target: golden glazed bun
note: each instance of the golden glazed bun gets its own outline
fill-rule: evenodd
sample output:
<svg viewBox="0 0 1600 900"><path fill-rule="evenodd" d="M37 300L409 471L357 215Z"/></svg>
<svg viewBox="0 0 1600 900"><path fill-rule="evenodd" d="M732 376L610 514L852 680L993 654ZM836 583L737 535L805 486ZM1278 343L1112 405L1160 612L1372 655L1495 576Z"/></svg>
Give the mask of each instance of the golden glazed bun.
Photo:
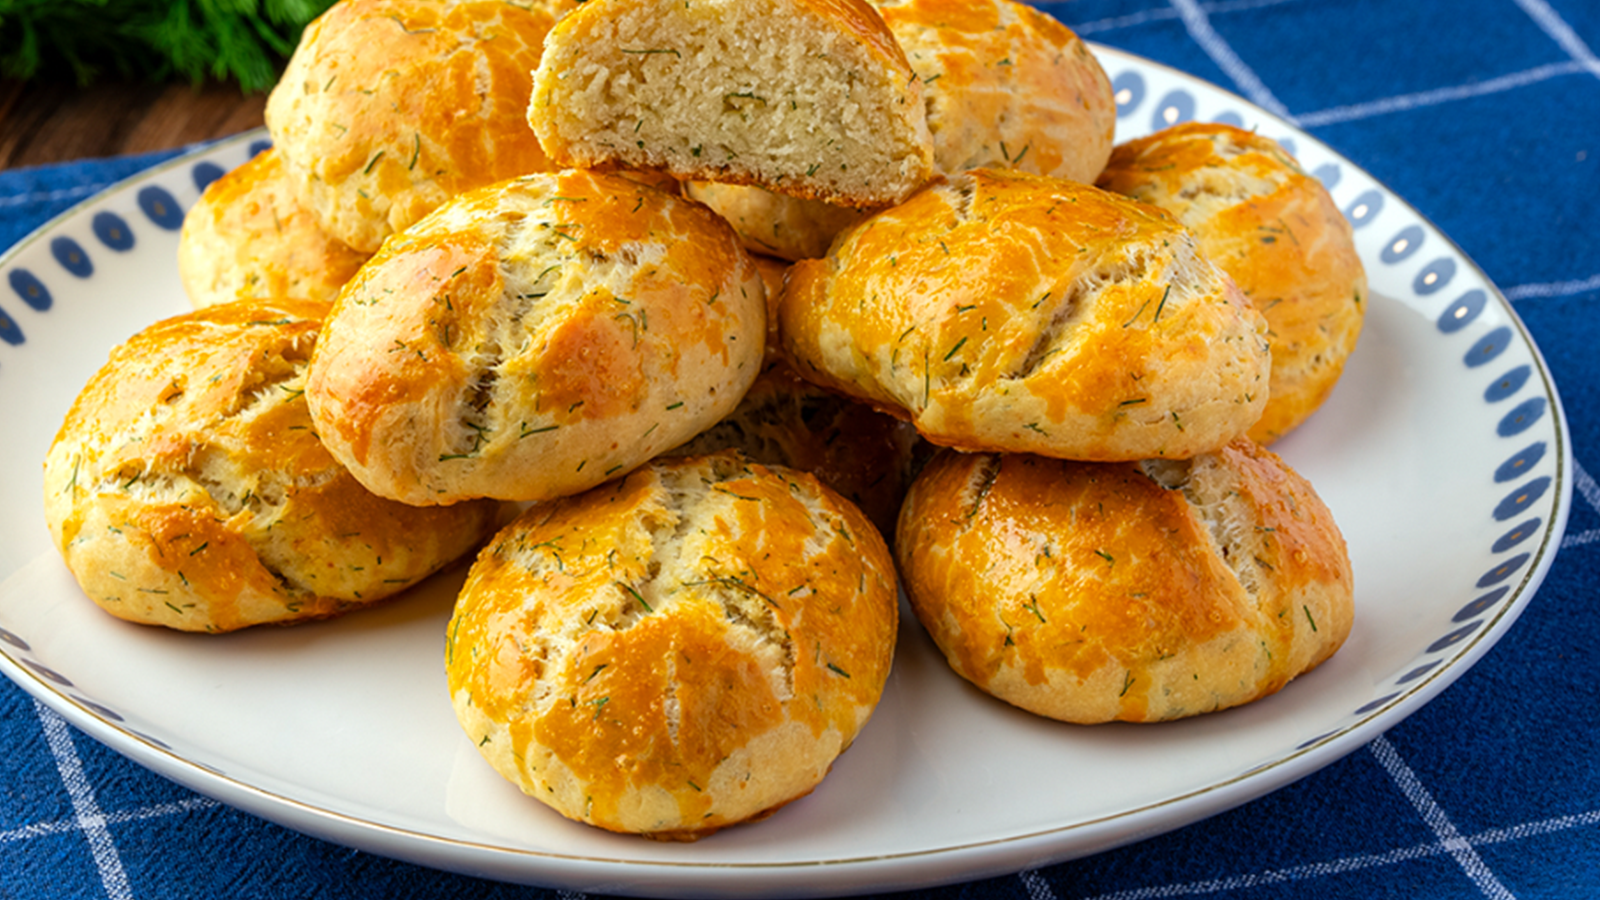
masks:
<svg viewBox="0 0 1600 900"><path fill-rule="evenodd" d="M803 199L775 193L759 187L703 181L685 181L683 185L684 194L713 208L731 224L749 250L791 261L823 257L837 234L867 215L868 211L817 200Z"/></svg>
<svg viewBox="0 0 1600 900"><path fill-rule="evenodd" d="M1273 442L1303 422L1324 402L1340 377L1362 327L1368 295L1365 271L1353 243L1352 229L1321 183L1306 173L1275 141L1228 125L1188 123L1118 146L1100 186L1167 209L1198 235L1203 251L1228 272L1267 321L1272 354L1271 398L1250 436L1263 443Z"/></svg>
<svg viewBox="0 0 1600 900"><path fill-rule="evenodd" d="M329 237L296 199L278 151L270 148L211 183L185 217L178 246L178 272L187 294L196 308L251 298L296 297L324 303L333 301L342 286L368 257Z"/></svg>
<svg viewBox="0 0 1600 900"><path fill-rule="evenodd" d="M1007 168L1092 183L1110 156L1117 110L1108 77L1083 41L1049 15L1008 0L871 0L897 39L922 84L937 171L951 174L978 167ZM822 257L837 233L863 216L857 210L770 194L758 188L690 182L685 190L729 219L750 247L793 260Z"/></svg>
<svg viewBox="0 0 1600 900"><path fill-rule="evenodd" d="M911 605L957 674L1002 700L1038 714L1075 723L1164 720L1231 707L1271 694L1334 654L1350 633L1353 616L1351 569L1344 540L1327 509L1307 483L1270 452L1243 438L1220 451L1187 461L1101 464L1072 462L1027 455L940 453L913 484L901 516L897 553Z"/></svg>
<svg viewBox="0 0 1600 900"><path fill-rule="evenodd" d="M188 631L224 632L252 625L326 617L394 594L479 545L495 527L496 504L475 502L444 509L419 509L372 496L324 449L313 430L303 395L305 371L327 305L298 301L243 301L211 307L154 324L113 350L107 364L90 380L68 413L45 461L45 509L52 537L87 596L118 618Z"/></svg>
<svg viewBox="0 0 1600 900"><path fill-rule="evenodd" d="M859 507L886 538L891 537L913 464L918 437L911 425L800 379L785 363L769 364L731 414L690 441L668 452L668 456L699 456L727 449L741 450L751 461L810 472L826 485Z"/></svg>
<svg viewBox="0 0 1600 900"><path fill-rule="evenodd" d="M1199 252L1194 237L1164 212L1085 185L1015 172L973 169L844 231L826 259L796 262L779 305L780 336L796 370L804 377L910 420L929 441L962 449L1034 452L1057 457L1104 461L1186 457L1218 448L1251 427L1266 401L1270 362L1262 320L1225 275Z"/></svg>
<svg viewBox="0 0 1600 900"><path fill-rule="evenodd" d="M932 151L919 82L880 16L861 0L591 0L552 30L535 77L528 118L547 154L563 166L661 168L677 177L761 185L783 193L870 207L900 201L921 186L932 175Z"/></svg>
<svg viewBox="0 0 1600 900"><path fill-rule="evenodd" d="M341 0L304 30L300 43L266 105L266 124L285 162L298 198L329 234L359 251L374 253L387 235L402 230L456 194L508 178L551 168L525 121L531 72L539 63L543 39L555 20L551 11L486 0Z"/></svg>
<svg viewBox="0 0 1600 900"><path fill-rule="evenodd" d="M726 224L701 205L620 176L575 170L528 176L459 196L385 245L343 290L324 328L306 385L313 418L329 449L375 493L413 504L449 503L474 497L537 501L588 489L682 442L731 412L760 369L766 325L764 287L755 265Z"/></svg>
<svg viewBox="0 0 1600 900"><path fill-rule="evenodd" d="M446 663L451 700L468 738L500 774L565 816L603 828L663 839L692 840L741 821L759 818L810 792L861 730L879 701L892 658L897 626L896 579L887 548L860 512L802 473L750 464L734 453L655 462L625 478L577 496L535 506L500 533L474 564L449 626Z"/></svg>
<svg viewBox="0 0 1600 900"><path fill-rule="evenodd" d="M934 138L936 167L946 175L981 167L1004 167L1081 182L1092 182L1111 154L1117 107L1107 75L1085 43L1076 34L1049 15L1012 0L871 0L895 35L924 86L929 130Z"/></svg>

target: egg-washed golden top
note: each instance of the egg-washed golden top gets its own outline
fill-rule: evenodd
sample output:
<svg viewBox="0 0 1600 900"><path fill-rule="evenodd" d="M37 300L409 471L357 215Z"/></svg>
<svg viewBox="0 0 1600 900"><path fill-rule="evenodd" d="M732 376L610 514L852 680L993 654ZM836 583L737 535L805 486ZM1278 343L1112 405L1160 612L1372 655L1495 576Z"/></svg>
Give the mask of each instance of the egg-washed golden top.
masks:
<svg viewBox="0 0 1600 900"><path fill-rule="evenodd" d="M269 148L211 183L185 217L178 254L180 276L191 301L196 308L246 298L295 297L331 303L340 288L369 256L333 239L318 226L313 216L298 204L278 151Z"/></svg>
<svg viewBox="0 0 1600 900"><path fill-rule="evenodd" d="M309 25L266 107L266 121L276 146L283 153L300 199L330 234L360 251L374 253L385 236L401 230L457 193L550 166L526 122L525 112L544 39L555 19L549 10L481 0L342 0Z"/></svg>
<svg viewBox="0 0 1600 900"><path fill-rule="evenodd" d="M448 510L417 509L372 496L332 458L313 429L304 398L304 374L327 304L279 300L226 303L155 323L117 347L72 405L46 459L46 513L58 547L90 597L121 617L188 630L225 631L263 622L317 617L394 593L477 544L496 515L494 504L464 504Z"/></svg>
<svg viewBox="0 0 1600 900"><path fill-rule="evenodd" d="M1206 711L1270 693L1335 650L1350 630L1351 569L1345 544L1331 514L1307 482L1254 442L1239 439L1215 454L1147 469L1136 463L1081 463L1020 454L940 454L922 471L903 510L897 547L908 597L958 672L981 686L991 685L1003 668L1019 669L1022 683L1043 690L1053 675L1070 685L1098 687L1100 695L1054 701L1093 714L1062 716L1074 721L1147 721Z"/></svg>
<svg viewBox="0 0 1600 900"><path fill-rule="evenodd" d="M1076 34L1049 15L1010 0L873 0L922 82L937 168L946 174L979 167L1004 167L1091 183L1106 163L1113 144L1116 108L1108 77L1085 43Z"/></svg>
<svg viewBox="0 0 1600 900"><path fill-rule="evenodd" d="M896 625L896 584L893 566L882 540L857 510L802 473L750 464L734 454L663 461L580 495L532 507L479 554L447 632L446 665L451 696L507 727L515 758L529 758L530 746L552 751L592 799L582 818L603 827L616 827L623 795L654 785L674 796L686 827L715 830L723 822L702 820L712 801L707 791L718 765L762 734L786 722L801 722L813 738L832 730L848 745L880 697L892 658Z"/></svg>
<svg viewBox="0 0 1600 900"><path fill-rule="evenodd" d="M587 489L688 438L732 409L758 371L766 324L761 276L729 227L703 206L617 175L573 170L527 176L462 195L391 241L347 284L330 314L306 385L312 413L330 448L374 491L412 503L441 503L476 496L535 501Z"/></svg>
<svg viewBox="0 0 1600 900"><path fill-rule="evenodd" d="M1089 186L1012 171L978 169L936 186L843 232L826 259L800 261L790 271L778 314L785 349L802 375L910 419L930 441L963 448L1025 451L1070 458L1106 460L1188 456L1215 449L1250 427L1265 404L1269 362L1262 321L1224 274L1198 252L1194 236L1162 211Z"/></svg>
<svg viewBox="0 0 1600 900"><path fill-rule="evenodd" d="M890 538L920 443L913 427L902 420L880 413L856 401L813 385L796 375L784 362L774 362L765 367L732 414L668 453L675 456L700 455L730 448L741 450L755 462L806 471L858 506L886 538Z"/></svg>
<svg viewBox="0 0 1600 900"><path fill-rule="evenodd" d="M1188 122L1118 146L1099 183L1103 187L1167 209L1199 236L1203 250L1229 274L1267 321L1273 358L1272 397L1250 436L1267 443L1292 430L1321 405L1335 385L1359 337L1368 299L1367 279L1349 225L1323 185L1270 138L1227 125Z"/></svg>

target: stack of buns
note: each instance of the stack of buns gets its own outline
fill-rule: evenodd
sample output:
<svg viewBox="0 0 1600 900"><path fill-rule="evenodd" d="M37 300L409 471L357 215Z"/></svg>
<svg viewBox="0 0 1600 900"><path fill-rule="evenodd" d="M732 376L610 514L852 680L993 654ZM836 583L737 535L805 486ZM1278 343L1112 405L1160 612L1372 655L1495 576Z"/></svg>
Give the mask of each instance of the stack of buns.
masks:
<svg viewBox="0 0 1600 900"><path fill-rule="evenodd" d="M1285 434L1325 399L1357 334L1366 288L1341 218L1288 156L1265 139L1200 129L1183 144L1114 146L1115 100L1093 52L1057 21L1013 0L587 0L341 0L307 30L266 110L275 148L207 188L180 237L183 281L197 312L156 325L118 349L75 406L47 460L47 513L63 555L91 597L133 620L208 631L330 615L392 593L481 545L508 503L518 515L477 555L449 626L446 673L461 727L497 772L565 816L607 829L687 841L766 814L814 789L878 704L894 652L898 586L957 674L1004 701L1067 722L1164 719L1221 709L1267 695L1334 653L1350 631L1353 586L1343 538L1311 486L1255 441ZM1194 145L1216 151L1182 180L1143 178L1157 154L1197 161ZM291 507L306 524L275 532ZM343 538L359 518L361 551Z"/></svg>

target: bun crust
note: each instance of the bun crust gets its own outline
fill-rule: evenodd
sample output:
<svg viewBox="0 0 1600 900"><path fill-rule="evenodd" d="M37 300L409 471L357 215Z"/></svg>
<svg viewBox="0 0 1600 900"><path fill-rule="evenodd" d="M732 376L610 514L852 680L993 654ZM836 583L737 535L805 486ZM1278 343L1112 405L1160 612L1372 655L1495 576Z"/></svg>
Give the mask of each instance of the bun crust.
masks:
<svg viewBox="0 0 1600 900"><path fill-rule="evenodd" d="M193 306L200 308L241 299L293 297L330 304L342 286L369 256L330 238L296 199L278 150L268 149L211 183L185 217L178 247L178 273Z"/></svg>
<svg viewBox="0 0 1600 900"><path fill-rule="evenodd" d="M801 376L908 419L932 442L968 450L1006 450L1099 461L1186 457L1218 448L1249 429L1265 405L1270 363L1262 320L1225 275L1199 252L1194 237L1164 212L1085 185L1013 172L973 169L843 232L826 259L796 262L779 305L780 334L792 363Z"/></svg>
<svg viewBox="0 0 1600 900"><path fill-rule="evenodd" d="M577 167L618 166L664 170L679 178L761 185L786 194L859 206L878 206L903 200L932 175L932 149L918 80L882 19L862 0L704 0L691 4L668 0L593 0L561 20L551 33L537 71L527 116L547 154L561 165Z"/></svg>
<svg viewBox="0 0 1600 900"><path fill-rule="evenodd" d="M732 413L691 440L666 454L672 456L699 456L727 449L738 449L754 462L809 472L846 499L857 505L887 539L891 537L913 464L918 437L911 425L806 382L781 362L767 366Z"/></svg>
<svg viewBox="0 0 1600 900"><path fill-rule="evenodd" d="M1181 462L1090 464L1019 455L941 453L918 477L902 511L897 553L911 605L956 672L993 696L1040 715L1076 723L1165 720L1234 706L1271 694L1331 656L1349 635L1353 617L1352 576L1345 543L1330 514L1306 481L1253 441L1240 440L1213 454Z"/></svg>
<svg viewBox="0 0 1600 900"><path fill-rule="evenodd" d="M1116 107L1108 77L1082 40L1050 16L1009 0L873 0L921 81L937 172L952 174L979 167L1009 168L1082 182L1094 182L1112 151ZM733 224L750 249L793 260L821 258L839 232L864 217L864 211L775 194L756 187L689 182L685 192L713 207Z"/></svg>
<svg viewBox="0 0 1600 900"><path fill-rule="evenodd" d="M737 822L759 818L811 791L863 727L881 696L892 658L897 627L896 580L887 548L859 512L807 475L748 463L733 453L674 461L658 460L623 479L577 496L532 507L482 551L461 594L449 631L446 665L452 702L468 738L500 774L565 816L606 829L689 841Z"/></svg>
<svg viewBox="0 0 1600 900"><path fill-rule="evenodd" d="M118 347L76 399L50 449L45 462L45 511L53 539L85 593L105 610L127 620L189 631L225 632L257 624L327 617L390 596L478 546L495 525L496 503L471 503L444 509L419 509L372 496L326 451L313 431L303 396L305 368L327 305L296 301L245 301L215 306L154 324Z"/></svg>
<svg viewBox="0 0 1600 900"><path fill-rule="evenodd" d="M552 12L485 0L342 0L309 25L265 109L266 124L285 161L299 200L330 235L361 252L374 253L386 236L402 230L456 194L508 178L551 168L525 121L530 72L539 64L543 40L555 20Z"/></svg>
<svg viewBox="0 0 1600 900"><path fill-rule="evenodd" d="M793 261L825 256L833 240L841 231L864 218L867 212L850 207L778 194L759 187L703 181L685 181L682 188L686 195L708 205L731 224L749 250Z"/></svg>
<svg viewBox="0 0 1600 900"><path fill-rule="evenodd" d="M414 504L450 503L475 497L539 501L587 489L684 441L730 412L759 371L766 329L764 288L756 266L724 222L700 205L616 175L571 171L528 176L460 196L389 242L344 289L330 314L313 360L306 392L314 420L330 450L376 493Z"/></svg>
<svg viewBox="0 0 1600 900"><path fill-rule="evenodd" d="M941 173L952 174L974 168L1007 168L1088 183L1098 175L1112 152L1117 107L1107 75L1085 43L1071 30L1047 14L1011 0L872 0L923 83L929 131L933 134L936 166Z"/></svg>
<svg viewBox="0 0 1600 900"><path fill-rule="evenodd" d="M1228 125L1189 123L1119 146L1099 183L1103 187L1167 209L1198 235L1203 251L1228 273L1268 322L1272 359L1270 400L1249 436L1263 443L1274 441L1298 426L1322 404L1335 386L1359 337L1369 296L1364 268L1354 246L1351 227L1318 179L1306 173L1275 141Z"/></svg>

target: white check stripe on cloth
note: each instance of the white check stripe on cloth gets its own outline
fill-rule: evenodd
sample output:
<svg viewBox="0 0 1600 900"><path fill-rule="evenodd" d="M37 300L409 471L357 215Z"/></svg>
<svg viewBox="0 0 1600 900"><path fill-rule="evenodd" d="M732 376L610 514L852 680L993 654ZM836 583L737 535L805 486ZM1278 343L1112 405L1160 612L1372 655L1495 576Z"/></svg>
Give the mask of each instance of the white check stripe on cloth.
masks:
<svg viewBox="0 0 1600 900"><path fill-rule="evenodd" d="M106 825L115 825L216 808L221 805L216 801L199 797L177 802L158 804L137 809L103 813ZM80 824L75 818L40 822L0 832L0 845L79 831Z"/></svg>
<svg viewBox="0 0 1600 900"><path fill-rule="evenodd" d="M1162 885L1091 896L1077 896L1072 900L1162 900L1166 898L1208 895L1297 882L1435 857L1450 852L1442 843L1427 843L1398 848L1379 854L1366 854L1287 868L1229 876L1212 880ZM1584 813L1554 818L1507 828L1489 830L1463 839L1469 846L1478 847L1511 842L1581 827L1600 825L1600 809ZM1019 875L1033 900L1058 900L1058 896L1037 872L1024 872Z"/></svg>
<svg viewBox="0 0 1600 900"><path fill-rule="evenodd" d="M1508 300L1514 301L1533 298L1541 299L1567 296L1594 291L1600 291L1600 273L1585 279L1550 283L1521 285L1505 290L1504 294Z"/></svg>
<svg viewBox="0 0 1600 900"><path fill-rule="evenodd" d="M78 825L87 840L106 893L113 900L124 900L132 897L125 870L107 827L107 820L96 802L94 791L85 774L68 725L61 717L36 700L35 706L46 740L70 799Z"/></svg>
<svg viewBox="0 0 1600 900"><path fill-rule="evenodd" d="M1474 83L1405 94L1357 104L1352 104L1304 114L1298 117L1297 122L1301 127L1310 128L1368 118L1379 115L1399 112L1511 90L1554 78L1584 72L1586 67L1576 61L1550 64Z"/></svg>
<svg viewBox="0 0 1600 900"><path fill-rule="evenodd" d="M1225 72L1253 103L1293 122L1293 116L1231 47L1212 27L1208 15L1196 0L1168 0L1181 19L1191 38L1196 41L1213 61Z"/></svg>
<svg viewBox="0 0 1600 900"><path fill-rule="evenodd" d="M1451 820L1411 769L1382 735L1367 746L1426 823L1442 841L1442 845L1466 872L1468 876L1484 895L1492 900L1511 900L1515 896L1496 877L1469 842L1465 841Z"/></svg>
<svg viewBox="0 0 1600 900"><path fill-rule="evenodd" d="M1512 0L1520 7L1575 61L1596 77L1600 77L1600 61L1570 25L1563 20L1545 0Z"/></svg>

